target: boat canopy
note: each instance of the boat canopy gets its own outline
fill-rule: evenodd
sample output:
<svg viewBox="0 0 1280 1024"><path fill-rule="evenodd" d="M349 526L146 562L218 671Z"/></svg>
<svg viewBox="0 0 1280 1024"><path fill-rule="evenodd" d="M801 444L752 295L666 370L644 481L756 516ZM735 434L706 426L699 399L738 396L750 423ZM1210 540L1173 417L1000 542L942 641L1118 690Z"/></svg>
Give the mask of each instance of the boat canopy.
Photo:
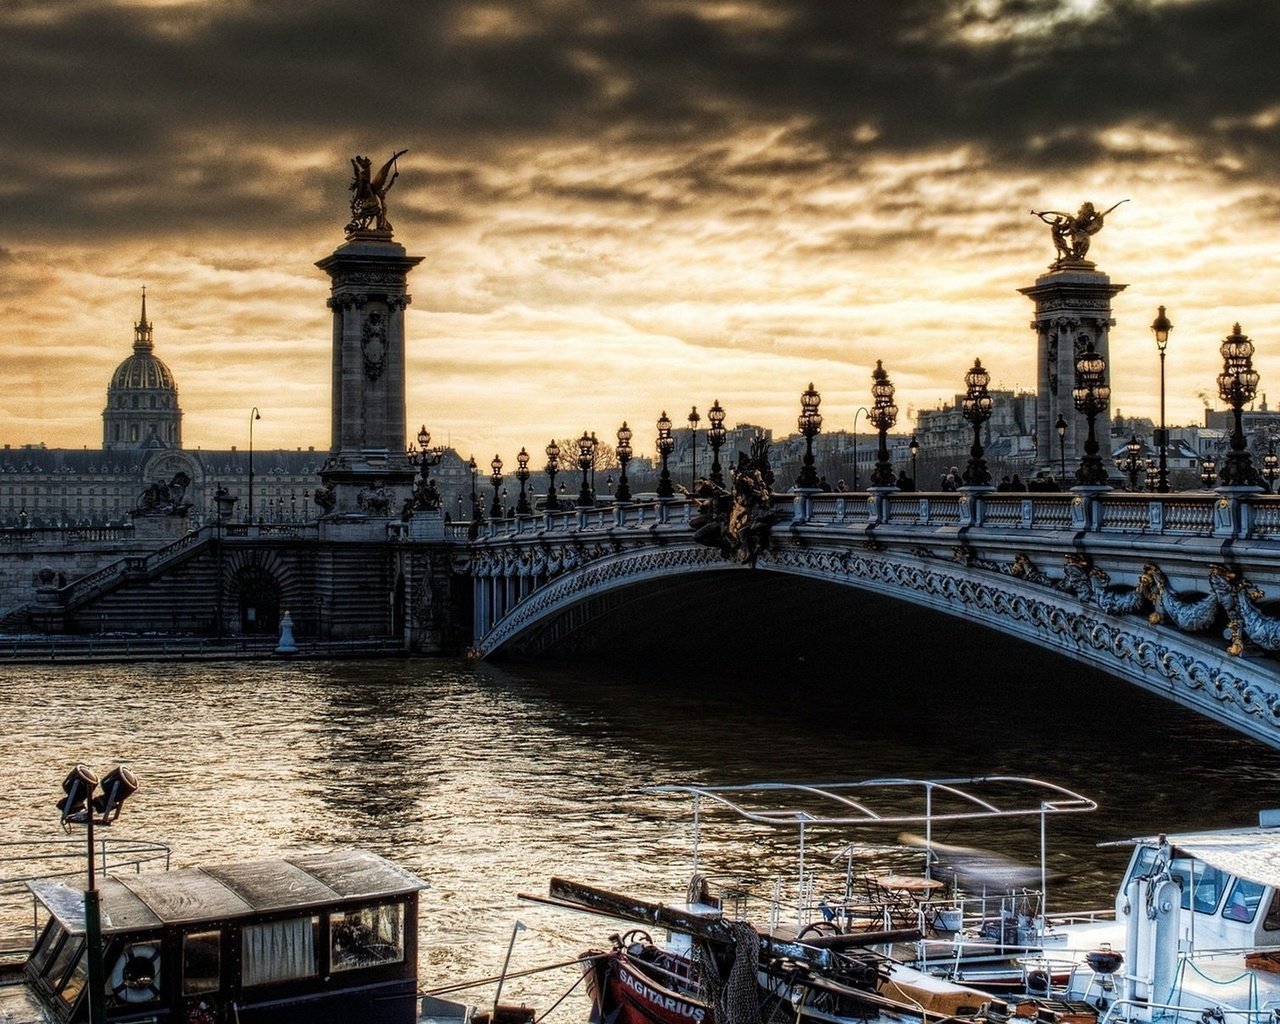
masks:
<svg viewBox="0 0 1280 1024"><path fill-rule="evenodd" d="M1262 828L1254 827L1143 837L1103 844L1107 846L1131 845L1140 846L1159 846L1166 841L1176 855L1186 855L1241 879L1280 888L1280 828Z"/></svg>
<svg viewBox="0 0 1280 1024"><path fill-rule="evenodd" d="M368 851L345 850L209 867L197 867L131 875L112 875L99 882L103 934L130 932L213 919L223 920L276 911L403 895L426 888L426 883L405 869ZM32 893L70 933L84 932L84 893L60 881L47 879L27 882Z"/></svg>

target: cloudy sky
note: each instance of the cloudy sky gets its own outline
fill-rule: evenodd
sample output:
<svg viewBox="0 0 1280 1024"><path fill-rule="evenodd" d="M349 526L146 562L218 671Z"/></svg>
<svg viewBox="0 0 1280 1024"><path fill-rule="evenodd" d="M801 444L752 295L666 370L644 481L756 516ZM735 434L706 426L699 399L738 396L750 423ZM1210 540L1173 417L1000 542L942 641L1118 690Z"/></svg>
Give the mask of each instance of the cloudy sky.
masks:
<svg viewBox="0 0 1280 1024"><path fill-rule="evenodd" d="M159 354L176 373L188 447L246 445L249 408L260 407L256 446L328 445L329 349L328 277L312 265L344 240L351 156L408 148L388 204L398 241L424 260L410 277L408 418L465 453L502 453L630 420L641 452L652 451L652 423L664 408L677 420L719 398L730 418L793 431L802 389L815 383L828 427L850 428L882 358L906 419L953 396L976 356L1003 387L1035 386L1032 304L1015 289L1031 284L1055 256L1047 228L1027 211L1129 201L1108 218L1089 255L1126 290L1116 299L1112 351L1113 411L1156 415L1159 367L1149 325L1160 302L1176 324L1167 356L1169 422L1198 421L1221 364L1216 345L1238 319L1256 342L1262 390L1280 404L1280 4L1265 0L235 0L8 0L0 6L0 349L4 370L0 440L97 446L108 376L129 352L143 284Z"/></svg>

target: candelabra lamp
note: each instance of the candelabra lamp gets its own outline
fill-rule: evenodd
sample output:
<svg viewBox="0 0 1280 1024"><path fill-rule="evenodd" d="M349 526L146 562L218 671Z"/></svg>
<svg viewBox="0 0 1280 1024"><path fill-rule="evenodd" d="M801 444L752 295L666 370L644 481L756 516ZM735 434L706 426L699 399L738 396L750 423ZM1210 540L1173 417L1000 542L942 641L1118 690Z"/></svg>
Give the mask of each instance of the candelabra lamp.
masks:
<svg viewBox="0 0 1280 1024"><path fill-rule="evenodd" d="M1200 479L1205 488L1210 488L1215 484L1217 473L1217 464L1215 459L1211 456L1205 456L1201 462L1201 466Z"/></svg>
<svg viewBox="0 0 1280 1024"><path fill-rule="evenodd" d="M722 469L719 459L719 453L726 440L727 432L724 426L725 412L717 399L708 411L708 418L711 425L707 432L708 443L712 450L712 459L710 475L711 481L718 486L724 487L724 481Z"/></svg>
<svg viewBox="0 0 1280 1024"><path fill-rule="evenodd" d="M1129 477L1131 490L1137 490L1137 483L1138 475L1144 469L1143 450L1143 445L1136 437L1134 433L1124 447L1126 453L1121 467Z"/></svg>
<svg viewBox="0 0 1280 1024"><path fill-rule="evenodd" d="M493 518L501 518L504 512L501 500L500 489L504 478L502 474L503 462L496 453L490 464L491 468L490 482L494 490L494 495L490 513Z"/></svg>
<svg viewBox="0 0 1280 1024"><path fill-rule="evenodd" d="M1230 405L1233 413L1233 429L1228 452L1219 476L1222 485L1232 487L1261 486L1260 476L1252 463L1242 426L1242 407L1254 399L1259 381L1259 374L1252 366L1253 344L1236 323L1232 333L1223 340L1220 350L1224 361L1224 367L1217 379L1219 394L1222 400Z"/></svg>
<svg viewBox="0 0 1280 1024"><path fill-rule="evenodd" d="M1274 492L1274 486L1277 476L1280 476L1280 457L1276 453L1274 444L1268 447L1268 451L1262 456L1263 474L1267 481L1268 490Z"/></svg>
<svg viewBox="0 0 1280 1024"><path fill-rule="evenodd" d="M702 417L694 405L687 419L690 429L691 457L691 486L696 486L698 477L696 439L697 429Z"/></svg>
<svg viewBox="0 0 1280 1024"><path fill-rule="evenodd" d="M579 451L578 458L578 465L582 475L580 490L577 502L579 508L588 508L594 506L594 496L588 480L588 474L592 466L594 445L593 438L584 430L583 435L577 441Z"/></svg>
<svg viewBox="0 0 1280 1024"><path fill-rule="evenodd" d="M821 402L820 396L811 382L808 389L801 394L802 410L798 418L798 429L805 438L806 448L801 471L796 481L796 488L801 489L817 489L819 485L819 478L816 472L813 454L813 438L820 432L822 417L818 410Z"/></svg>
<svg viewBox="0 0 1280 1024"><path fill-rule="evenodd" d="M1075 385L1072 391L1072 397L1076 410L1086 417L1088 429L1082 459L1076 474L1077 483L1084 486L1108 486L1108 475L1099 452L1099 447L1095 432L1096 417L1109 406L1110 388L1105 379L1105 359L1095 350L1092 340L1088 340L1084 351L1075 360Z"/></svg>
<svg viewBox="0 0 1280 1024"><path fill-rule="evenodd" d="M976 487L990 486L991 475L986 464L981 439L981 426L991 418L993 402L989 392L990 374L983 367L979 359L975 359L974 365L965 375L966 395L962 402L962 413L973 429L973 442L970 452L970 457L963 475L963 481L967 486Z"/></svg>
<svg viewBox="0 0 1280 1024"><path fill-rule="evenodd" d="M656 446L660 459L661 467L657 491L657 496L661 498L674 498L674 491L668 466L668 460L674 448L674 438L672 434L672 422L664 410L657 422L657 431Z"/></svg>
<svg viewBox="0 0 1280 1024"><path fill-rule="evenodd" d="M1169 493L1167 457L1168 433L1165 418L1165 361L1169 335L1173 326L1166 314L1166 307L1160 304L1156 318L1151 325L1157 344L1160 361L1160 427L1155 441L1158 449L1158 478L1156 488L1157 493Z"/></svg>
<svg viewBox="0 0 1280 1024"><path fill-rule="evenodd" d="M868 419L878 432L878 445L877 462L872 474L872 485L878 487L894 487L896 479L889 457L886 432L895 425L898 409L894 401L895 389L882 365L882 361L877 359L877 366L872 375L873 381L872 392L873 400Z"/></svg>
<svg viewBox="0 0 1280 1024"><path fill-rule="evenodd" d="M515 512L519 516L527 516L532 514L532 508L527 496L526 487L530 474L528 467L530 456L523 445L517 456L518 469L516 475L520 485L520 490Z"/></svg>
<svg viewBox="0 0 1280 1024"><path fill-rule="evenodd" d="M620 475L619 484L614 496L615 503L631 502L632 498L627 475L627 466L633 455L631 443L633 434L625 421L617 432L617 445L616 452L620 467Z"/></svg>
<svg viewBox="0 0 1280 1024"><path fill-rule="evenodd" d="M549 480L549 485L545 505L548 510L558 510L559 504L555 482L559 470L560 448L553 438L544 450L547 458L546 470Z"/></svg>
<svg viewBox="0 0 1280 1024"><path fill-rule="evenodd" d="M1146 469L1146 490L1153 493L1158 493L1159 477L1159 467L1156 459L1148 457Z"/></svg>

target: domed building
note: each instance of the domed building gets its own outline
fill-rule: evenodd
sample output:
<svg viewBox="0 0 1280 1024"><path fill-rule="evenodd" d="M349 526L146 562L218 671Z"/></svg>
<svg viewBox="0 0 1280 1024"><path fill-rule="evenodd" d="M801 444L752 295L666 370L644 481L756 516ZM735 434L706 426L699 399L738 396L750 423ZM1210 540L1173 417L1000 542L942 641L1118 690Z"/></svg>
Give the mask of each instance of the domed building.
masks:
<svg viewBox="0 0 1280 1024"><path fill-rule="evenodd" d="M146 314L146 296L144 287L140 320L136 323L132 354L116 368L108 385L106 407L103 413L103 449L181 449L181 412L174 378L168 366L153 353L152 325Z"/></svg>

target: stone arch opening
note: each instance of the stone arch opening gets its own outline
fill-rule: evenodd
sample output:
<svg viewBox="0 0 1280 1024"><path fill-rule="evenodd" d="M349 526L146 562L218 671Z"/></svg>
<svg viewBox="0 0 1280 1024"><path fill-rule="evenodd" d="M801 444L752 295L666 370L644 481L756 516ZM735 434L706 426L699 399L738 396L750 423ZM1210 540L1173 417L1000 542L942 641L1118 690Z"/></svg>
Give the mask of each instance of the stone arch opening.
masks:
<svg viewBox="0 0 1280 1024"><path fill-rule="evenodd" d="M249 564L239 567L233 574L230 586L232 598L236 601L239 629L243 635L274 635L278 633L280 617L281 589L273 574L259 564Z"/></svg>

